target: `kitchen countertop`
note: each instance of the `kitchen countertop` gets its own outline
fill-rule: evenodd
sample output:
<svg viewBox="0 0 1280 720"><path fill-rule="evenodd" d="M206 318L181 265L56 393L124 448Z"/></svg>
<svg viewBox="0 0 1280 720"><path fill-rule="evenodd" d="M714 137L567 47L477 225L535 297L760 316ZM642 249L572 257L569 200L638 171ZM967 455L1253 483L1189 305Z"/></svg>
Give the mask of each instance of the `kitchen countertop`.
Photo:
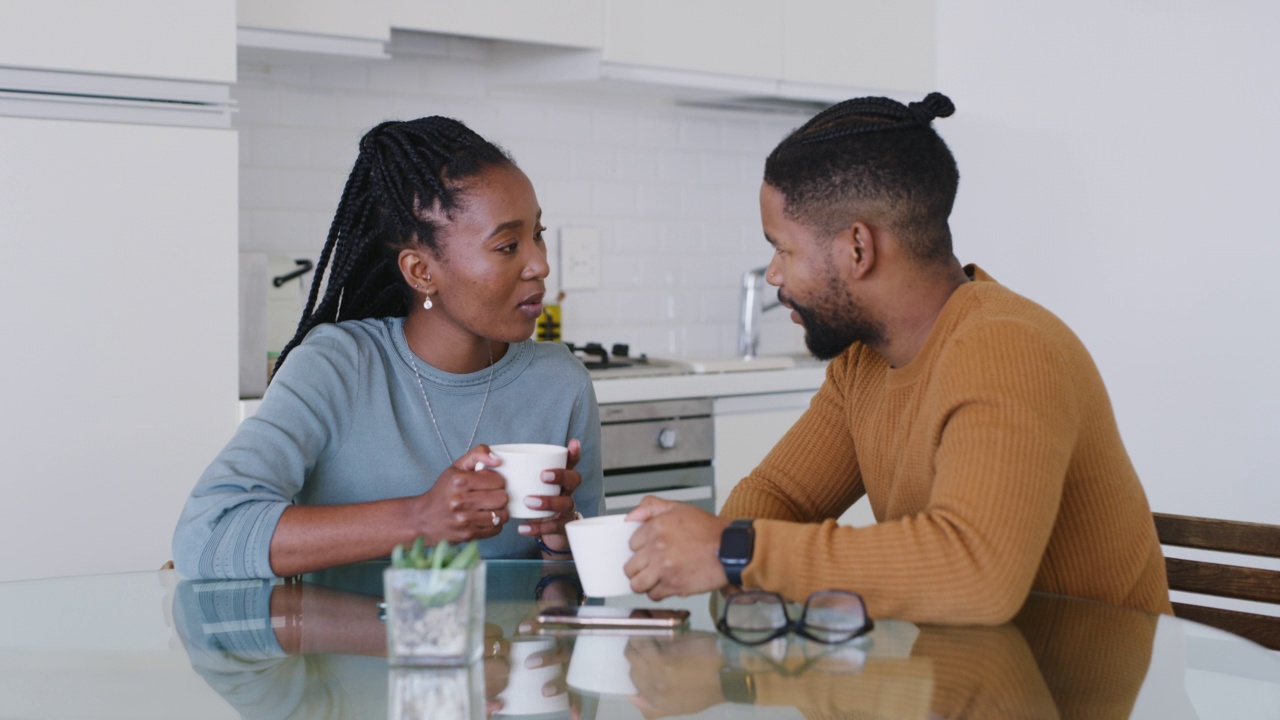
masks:
<svg viewBox="0 0 1280 720"><path fill-rule="evenodd" d="M646 377L622 378L596 378L593 383L598 403L602 404L700 397L722 397L791 392L817 389L825 379L826 364L815 361L794 368L712 373L692 373Z"/></svg>
<svg viewBox="0 0 1280 720"><path fill-rule="evenodd" d="M815 360L798 364L793 368L728 372L686 373L638 377L594 378L593 383L598 403L602 404L702 397L716 398L816 390L825 379L826 364ZM239 400L239 417L241 421L255 412L261 400L253 397Z"/></svg>

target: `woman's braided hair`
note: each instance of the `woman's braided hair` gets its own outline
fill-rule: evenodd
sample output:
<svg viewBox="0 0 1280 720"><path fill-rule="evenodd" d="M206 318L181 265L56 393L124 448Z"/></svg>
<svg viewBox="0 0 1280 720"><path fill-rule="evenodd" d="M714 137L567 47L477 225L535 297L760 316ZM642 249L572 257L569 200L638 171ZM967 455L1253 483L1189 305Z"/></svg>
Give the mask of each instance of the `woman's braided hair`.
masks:
<svg viewBox="0 0 1280 720"><path fill-rule="evenodd" d="M933 119L953 115L955 108L949 98L935 91L919 102L904 104L885 97L852 98L827 108L785 138L766 159L764 180L783 194L787 216L831 235L859 219L892 227L908 250L921 261L945 261L953 256L948 221L960 177L953 155L931 125Z"/></svg>
<svg viewBox="0 0 1280 720"><path fill-rule="evenodd" d="M276 368L281 366L292 349L317 325L345 320L406 315L413 296L397 265L400 250L412 244L420 244L439 254L439 223L459 207L465 181L494 166L515 166L509 155L455 119L435 116L415 120L383 122L366 133L360 141L358 156L346 183L314 274L308 299L294 336L281 351ZM325 295L318 297L323 283Z"/></svg>

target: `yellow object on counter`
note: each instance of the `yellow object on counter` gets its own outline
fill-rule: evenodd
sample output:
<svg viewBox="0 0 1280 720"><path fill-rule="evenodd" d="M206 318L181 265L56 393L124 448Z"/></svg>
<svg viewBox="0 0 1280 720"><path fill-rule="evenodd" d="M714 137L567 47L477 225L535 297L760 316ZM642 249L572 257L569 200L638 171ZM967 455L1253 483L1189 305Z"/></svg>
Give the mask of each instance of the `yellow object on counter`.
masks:
<svg viewBox="0 0 1280 720"><path fill-rule="evenodd" d="M536 322L535 339L539 341L554 342L561 342L561 306L557 304L544 305L543 311Z"/></svg>

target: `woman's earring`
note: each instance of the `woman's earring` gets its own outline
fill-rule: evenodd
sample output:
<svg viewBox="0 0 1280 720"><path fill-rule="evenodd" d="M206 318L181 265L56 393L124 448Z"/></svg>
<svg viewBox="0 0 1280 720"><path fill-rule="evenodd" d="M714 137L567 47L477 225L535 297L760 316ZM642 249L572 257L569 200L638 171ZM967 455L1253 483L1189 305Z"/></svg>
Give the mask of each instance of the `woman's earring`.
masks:
<svg viewBox="0 0 1280 720"><path fill-rule="evenodd" d="M433 303L429 296L426 296L422 304L424 310L431 310L433 306Z"/></svg>

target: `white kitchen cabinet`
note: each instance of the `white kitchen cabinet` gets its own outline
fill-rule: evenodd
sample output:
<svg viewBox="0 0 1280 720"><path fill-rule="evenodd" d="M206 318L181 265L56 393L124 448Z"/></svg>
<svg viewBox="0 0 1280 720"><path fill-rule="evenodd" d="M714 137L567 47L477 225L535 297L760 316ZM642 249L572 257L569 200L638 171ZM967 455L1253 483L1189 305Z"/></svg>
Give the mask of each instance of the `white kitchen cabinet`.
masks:
<svg viewBox="0 0 1280 720"><path fill-rule="evenodd" d="M650 0L646 2L615 0L608 3L603 61L610 64L751 78L774 83L766 92L784 97L840 99L856 91L917 92L932 90L934 71L934 0L853 0L845 3L828 0ZM706 78L695 82L706 86Z"/></svg>
<svg viewBox="0 0 1280 720"><path fill-rule="evenodd" d="M245 28L386 41L390 38L390 0L237 0L237 27Z"/></svg>
<svg viewBox="0 0 1280 720"><path fill-rule="evenodd" d="M0 580L153 569L169 558L171 534L184 500L198 475L235 429L237 387L237 137L233 130L0 117L0 308L0 334L6 341L0 364L0 477L4 497L0 510Z"/></svg>
<svg viewBox="0 0 1280 720"><path fill-rule="evenodd" d="M612 0L607 5L603 58L606 62L667 69L771 79L780 78L783 70L783 4L777 0Z"/></svg>
<svg viewBox="0 0 1280 720"><path fill-rule="evenodd" d="M750 473L803 414L816 390L795 392L733 396L716 398L713 405L715 425L715 497L717 511L721 508L735 485ZM862 526L876 522L864 497L838 519L841 524Z"/></svg>
<svg viewBox="0 0 1280 720"><path fill-rule="evenodd" d="M127 2L101 2L97 0L5 0L0 7L0 67L150 78L175 79L219 83L235 83L236 73L234 0L131 0Z"/></svg>
<svg viewBox="0 0 1280 720"><path fill-rule="evenodd" d="M391 25L394 29L420 31L501 40L580 48L601 48L604 29L604 0L558 0L554 4L519 0L391 0Z"/></svg>
<svg viewBox="0 0 1280 720"><path fill-rule="evenodd" d="M787 0L783 3L782 34L782 78L783 82L875 90L925 93L934 90L934 54L935 39L934 0L845 0L841 2L826 0Z"/></svg>

